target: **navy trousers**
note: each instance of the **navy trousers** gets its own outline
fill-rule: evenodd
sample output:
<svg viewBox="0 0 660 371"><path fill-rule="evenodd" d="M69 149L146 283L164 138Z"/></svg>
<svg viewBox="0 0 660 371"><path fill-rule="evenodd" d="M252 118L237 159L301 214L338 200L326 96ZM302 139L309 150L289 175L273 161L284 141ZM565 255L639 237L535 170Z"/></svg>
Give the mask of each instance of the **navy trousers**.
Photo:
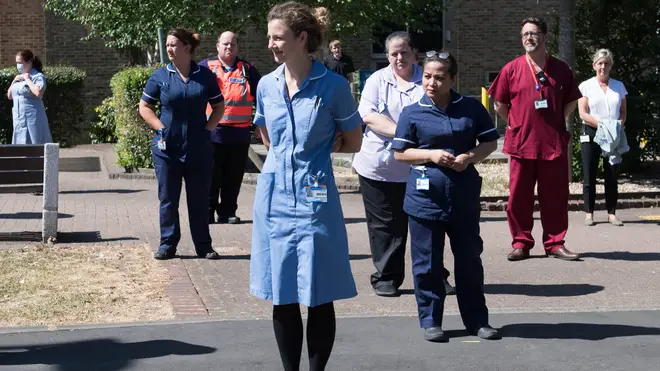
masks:
<svg viewBox="0 0 660 371"><path fill-rule="evenodd" d="M454 272L457 298L460 312L464 325L468 331L476 331L481 327L488 325L488 310L486 306L483 286L484 278L482 262L480 256L483 250L483 242L480 236L479 225L479 213L476 217L464 218L454 218L448 222L421 219L410 216L409 221L411 240L411 247L412 267L414 282L414 290L418 308L419 321L422 328L441 327L446 293L443 281L445 269L443 263L443 256L445 241L445 235L448 235L455 262Z"/></svg>
<svg viewBox="0 0 660 371"><path fill-rule="evenodd" d="M197 256L203 256L213 251L208 222L208 198L212 172L212 161L210 157L193 161L181 161L177 159L152 155L158 183L158 195L160 203L160 249L165 249L169 252L175 252L179 243L181 235L179 216L179 205L182 186L182 181L185 180L189 222L193 242Z"/></svg>

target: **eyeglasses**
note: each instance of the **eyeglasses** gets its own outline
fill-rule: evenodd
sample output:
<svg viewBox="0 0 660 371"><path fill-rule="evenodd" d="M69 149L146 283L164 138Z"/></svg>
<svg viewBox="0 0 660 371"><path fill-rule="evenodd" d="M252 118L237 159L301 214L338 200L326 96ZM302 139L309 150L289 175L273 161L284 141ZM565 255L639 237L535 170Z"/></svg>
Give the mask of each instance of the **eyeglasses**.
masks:
<svg viewBox="0 0 660 371"><path fill-rule="evenodd" d="M535 32L529 31L522 34L522 38L524 39L529 38L539 38L542 34L539 32Z"/></svg>
<svg viewBox="0 0 660 371"><path fill-rule="evenodd" d="M450 55L449 53L445 52L438 52L431 50L433 51L427 51L426 53L426 57L429 58L436 56L440 59L445 59L445 60L449 59Z"/></svg>

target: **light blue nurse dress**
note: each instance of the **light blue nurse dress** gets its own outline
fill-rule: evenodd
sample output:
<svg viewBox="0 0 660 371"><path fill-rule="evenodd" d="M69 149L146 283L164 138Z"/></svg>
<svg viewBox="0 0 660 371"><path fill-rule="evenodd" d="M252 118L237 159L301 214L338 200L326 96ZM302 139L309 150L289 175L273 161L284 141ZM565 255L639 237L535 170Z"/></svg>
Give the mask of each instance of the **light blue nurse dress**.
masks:
<svg viewBox="0 0 660 371"><path fill-rule="evenodd" d="M310 75L289 100L284 74L284 64L261 79L257 89L257 109L254 124L267 127L271 145L267 158L258 179L255 199L250 272L250 294L271 301L275 305L299 303L312 307L340 299L355 297L357 293L350 266L347 235L339 195L335 183L330 155L336 131L350 131L363 123L356 109L348 83L344 78L328 70L319 61L314 61ZM308 200L305 186L327 186L327 202L313 202Z"/></svg>
<svg viewBox="0 0 660 371"><path fill-rule="evenodd" d="M52 139L49 127L45 109L42 99L34 95L25 81L15 82L11 87L13 105L12 111L13 119L13 131L12 144L38 144L51 143ZM43 74L35 69L32 69L30 73L31 79L35 85L37 85L44 89L46 88L46 80Z"/></svg>

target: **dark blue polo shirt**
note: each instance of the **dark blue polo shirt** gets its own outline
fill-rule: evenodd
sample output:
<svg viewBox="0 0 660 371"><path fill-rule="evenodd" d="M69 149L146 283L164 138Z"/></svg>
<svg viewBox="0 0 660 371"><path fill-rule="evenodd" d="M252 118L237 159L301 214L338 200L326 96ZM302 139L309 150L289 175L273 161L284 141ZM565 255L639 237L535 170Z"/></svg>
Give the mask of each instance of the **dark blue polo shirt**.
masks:
<svg viewBox="0 0 660 371"><path fill-rule="evenodd" d="M214 143L233 144L237 144L250 143L251 137L250 127L242 128L218 125L214 131L212 132L211 139ZM256 92L258 83L261 78L261 75L253 65L248 63L247 74L246 78L250 87L251 96L256 97ZM247 64L244 60L237 58L232 66L228 68L222 67L226 72L230 72L236 69L238 61L240 60ZM207 68L209 59L204 59L198 64Z"/></svg>
<svg viewBox="0 0 660 371"><path fill-rule="evenodd" d="M191 62L191 68L187 82L184 81L171 63L154 71L147 82L141 99L147 103L153 105L160 103L160 120L165 127L163 131L163 137L166 142L166 150L160 150L157 146L157 141L161 138L157 132L152 142L152 151L155 155L164 157L177 158L181 161L211 158L212 148L210 138L210 132L205 127L207 120L206 112L207 104L217 104L224 100L213 73L207 68L198 66L195 62Z"/></svg>
<svg viewBox="0 0 660 371"><path fill-rule="evenodd" d="M499 137L489 114L480 102L475 99L462 96L452 90L452 100L445 111L437 108L426 95L416 104L405 107L400 115L392 145L393 150L402 152L409 148L430 149L442 149L456 156L472 149L480 142L496 141ZM420 219L449 221L450 218L471 217L480 210L481 178L472 164L465 171L461 172L432 163L412 166L407 185L403 211ZM419 167L426 167L426 174L430 183L429 190L416 190L416 180L423 175Z"/></svg>

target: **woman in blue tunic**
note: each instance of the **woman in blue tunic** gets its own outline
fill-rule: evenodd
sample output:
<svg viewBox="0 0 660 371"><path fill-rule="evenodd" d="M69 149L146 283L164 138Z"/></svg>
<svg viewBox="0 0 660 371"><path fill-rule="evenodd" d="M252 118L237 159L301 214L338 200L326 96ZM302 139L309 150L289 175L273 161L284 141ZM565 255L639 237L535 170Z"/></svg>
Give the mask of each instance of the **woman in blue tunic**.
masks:
<svg viewBox="0 0 660 371"><path fill-rule="evenodd" d="M46 88L46 80L43 74L43 67L41 61L29 50L22 50L16 56L16 63L19 74L14 78L6 96L13 101L13 131L12 144L38 144L51 143L52 139L42 98Z"/></svg>
<svg viewBox="0 0 660 371"><path fill-rule="evenodd" d="M335 317L333 301L357 296L349 260L347 236L338 191L335 184L330 155L331 151L352 153L360 149L361 141L361 121L346 80L341 76L327 70L322 63L309 57L320 48L325 20L325 9L316 9L314 16L309 7L293 2L273 6L268 15L268 45L280 67L260 80L257 90L257 109L254 121L269 151L257 184L255 203L250 275L250 294L274 302L273 317L275 334L285 371L299 370L303 335L300 304L309 307L307 333L310 367L312 371L324 370L332 349L335 333Z"/></svg>
<svg viewBox="0 0 660 371"><path fill-rule="evenodd" d="M152 141L151 150L158 183L158 195L160 203L160 246L153 257L159 261L174 258L181 235L178 211L183 178L185 181L190 231L197 256L208 259L218 259L220 255L213 251L208 222L208 193L210 188L212 169L212 147L210 136L224 112L224 100L214 74L208 68L197 65L191 58L200 42L200 36L182 28L174 28L168 34L166 42L167 53L171 63L154 71L146 84L139 106L139 113L145 121L156 133ZM206 111L207 103L213 110L207 120ZM160 118L155 113L155 106L160 102Z"/></svg>
<svg viewBox="0 0 660 371"><path fill-rule="evenodd" d="M426 340L436 342L447 341L441 327L445 299L443 253L446 233L449 237L455 261L456 294L462 319L468 332L485 339L493 339L499 336L496 330L489 326L483 286L484 277L481 259L483 244L479 230L481 178L473 164L484 159L497 148L498 134L487 111L476 99L461 96L451 89L458 70L456 60L447 53L430 51L425 60L422 80L425 96L417 103L404 108L400 116L392 146L396 159L413 165L407 182L404 210L409 216L414 286L420 323Z"/></svg>

